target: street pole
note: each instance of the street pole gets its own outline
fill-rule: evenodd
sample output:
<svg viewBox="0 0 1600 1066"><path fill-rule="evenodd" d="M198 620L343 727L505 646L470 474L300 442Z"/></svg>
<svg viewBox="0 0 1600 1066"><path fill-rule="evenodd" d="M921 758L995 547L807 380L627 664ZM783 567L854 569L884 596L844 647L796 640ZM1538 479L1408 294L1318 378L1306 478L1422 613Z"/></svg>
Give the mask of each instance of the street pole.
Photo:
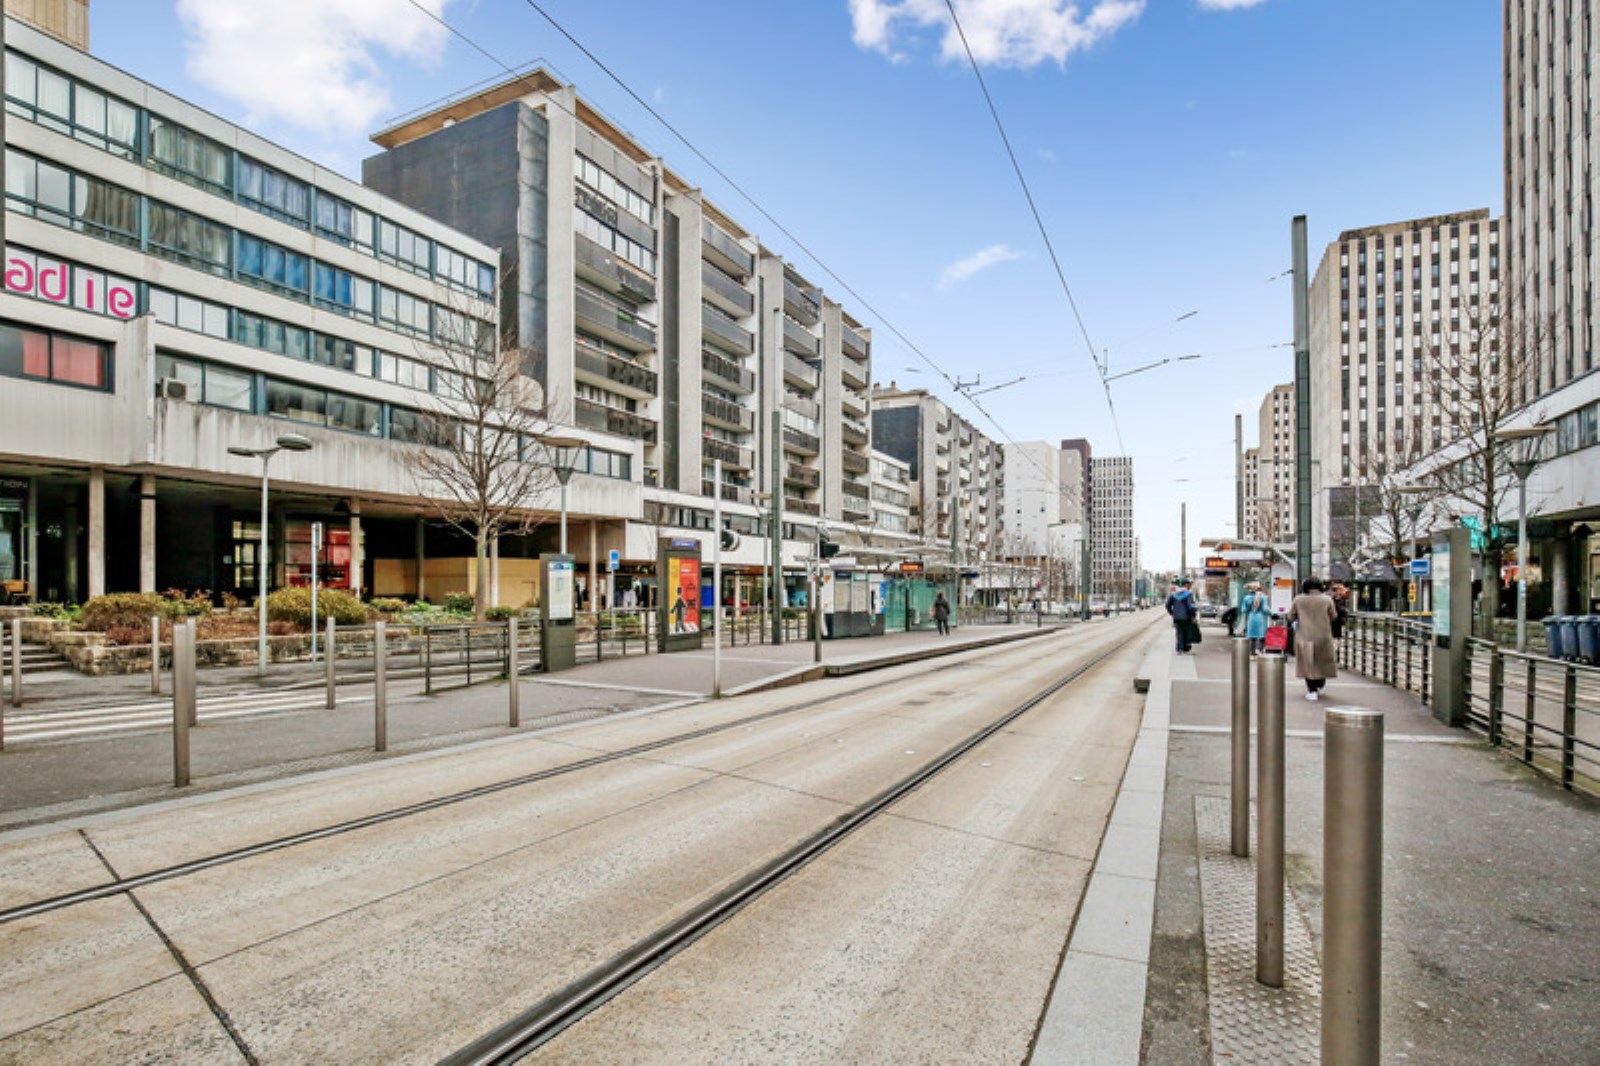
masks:
<svg viewBox="0 0 1600 1066"><path fill-rule="evenodd" d="M1526 621L1527 609L1527 581L1526 577L1527 559L1527 480L1531 472L1531 464L1520 462L1513 465L1519 482L1518 557L1516 637L1516 649L1518 653L1525 653L1527 648Z"/></svg>
<svg viewBox="0 0 1600 1066"><path fill-rule="evenodd" d="M722 501L723 463L721 459L715 459L713 466L713 601L712 610L713 632L713 679L712 698L721 698L721 615L723 514Z"/></svg>
<svg viewBox="0 0 1600 1066"><path fill-rule="evenodd" d="M311 662L316 663L318 659L318 565L322 535L322 523L313 521L311 531Z"/></svg>
<svg viewBox="0 0 1600 1066"><path fill-rule="evenodd" d="M269 465L271 454L262 454L262 484L261 489L259 557L257 561L258 577L258 676L264 678L267 672L267 624L268 546L269 542L268 519Z"/></svg>
<svg viewBox="0 0 1600 1066"><path fill-rule="evenodd" d="M1296 415L1295 436L1296 588L1312 574L1311 544L1312 532L1311 438L1310 359L1306 215L1294 216L1292 224L1293 313L1295 362L1295 405Z"/></svg>
<svg viewBox="0 0 1600 1066"><path fill-rule="evenodd" d="M1186 502L1180 502L1180 579L1187 576L1187 537Z"/></svg>

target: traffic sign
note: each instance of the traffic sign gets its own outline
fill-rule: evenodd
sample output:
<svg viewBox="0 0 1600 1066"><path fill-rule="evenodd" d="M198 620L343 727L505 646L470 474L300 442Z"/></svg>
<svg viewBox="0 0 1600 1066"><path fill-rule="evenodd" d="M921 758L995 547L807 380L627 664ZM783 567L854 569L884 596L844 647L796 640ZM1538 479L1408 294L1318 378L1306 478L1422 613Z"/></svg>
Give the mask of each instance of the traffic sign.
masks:
<svg viewBox="0 0 1600 1066"><path fill-rule="evenodd" d="M620 567L620 552L617 548L609 551L608 562L608 570L612 572L618 571Z"/></svg>
<svg viewBox="0 0 1600 1066"><path fill-rule="evenodd" d="M1431 563L1430 558L1424 558L1414 559L1410 561L1410 573L1415 577L1429 577L1431 572L1430 569Z"/></svg>

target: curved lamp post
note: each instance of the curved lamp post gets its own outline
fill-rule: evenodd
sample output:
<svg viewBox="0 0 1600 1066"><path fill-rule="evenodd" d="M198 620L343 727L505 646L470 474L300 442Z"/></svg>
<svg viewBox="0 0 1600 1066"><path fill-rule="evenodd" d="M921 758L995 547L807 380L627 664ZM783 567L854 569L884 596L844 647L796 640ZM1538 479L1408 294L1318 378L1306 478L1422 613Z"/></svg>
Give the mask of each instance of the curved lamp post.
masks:
<svg viewBox="0 0 1600 1066"><path fill-rule="evenodd" d="M267 670L268 503L269 479L269 464L272 457L280 451L303 452L313 448L313 442L303 434L285 433L277 436L275 446L267 448L228 447L228 453L235 456L260 458L262 463L260 531L260 543L257 562L258 580L258 676L265 677Z"/></svg>
<svg viewBox="0 0 1600 1066"><path fill-rule="evenodd" d="M566 555L568 550L567 525L567 496L569 480L574 473L581 451L589 446L589 442L579 438L567 436L547 435L536 438L546 450L553 470L560 486L560 553Z"/></svg>
<svg viewBox="0 0 1600 1066"><path fill-rule="evenodd" d="M1527 481L1541 460L1542 439L1550 432L1551 427L1546 425L1533 425L1525 427L1499 429L1493 435L1495 440L1510 444L1512 453L1511 466L1518 479L1519 491L1517 609L1516 649L1520 654L1526 651L1527 488Z"/></svg>

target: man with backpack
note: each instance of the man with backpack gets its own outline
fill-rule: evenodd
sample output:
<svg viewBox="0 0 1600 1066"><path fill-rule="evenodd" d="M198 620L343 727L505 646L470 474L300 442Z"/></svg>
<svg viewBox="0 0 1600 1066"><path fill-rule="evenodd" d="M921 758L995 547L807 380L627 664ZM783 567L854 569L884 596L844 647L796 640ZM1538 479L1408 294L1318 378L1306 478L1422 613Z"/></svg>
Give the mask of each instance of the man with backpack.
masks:
<svg viewBox="0 0 1600 1066"><path fill-rule="evenodd" d="M1191 580L1183 577L1176 589L1166 598L1165 609L1173 620L1176 640L1176 650L1180 655L1189 653L1198 628L1195 620L1199 611L1191 590Z"/></svg>

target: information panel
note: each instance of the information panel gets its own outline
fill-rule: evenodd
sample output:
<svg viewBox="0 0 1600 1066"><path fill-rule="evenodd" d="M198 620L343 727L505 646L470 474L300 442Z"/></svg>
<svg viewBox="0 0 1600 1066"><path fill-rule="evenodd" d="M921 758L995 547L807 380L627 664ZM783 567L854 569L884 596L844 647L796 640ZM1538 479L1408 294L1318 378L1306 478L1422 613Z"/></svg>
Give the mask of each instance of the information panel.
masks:
<svg viewBox="0 0 1600 1066"><path fill-rule="evenodd" d="M1447 541L1442 538L1435 542L1432 559L1434 573L1438 575L1433 581L1432 619L1433 631L1436 636L1449 638L1450 634L1451 577L1450 556L1450 548Z"/></svg>
<svg viewBox="0 0 1600 1066"><path fill-rule="evenodd" d="M574 616L574 599L575 563L569 559L551 560L548 564L549 592L549 607L547 617L553 621L570 621Z"/></svg>

